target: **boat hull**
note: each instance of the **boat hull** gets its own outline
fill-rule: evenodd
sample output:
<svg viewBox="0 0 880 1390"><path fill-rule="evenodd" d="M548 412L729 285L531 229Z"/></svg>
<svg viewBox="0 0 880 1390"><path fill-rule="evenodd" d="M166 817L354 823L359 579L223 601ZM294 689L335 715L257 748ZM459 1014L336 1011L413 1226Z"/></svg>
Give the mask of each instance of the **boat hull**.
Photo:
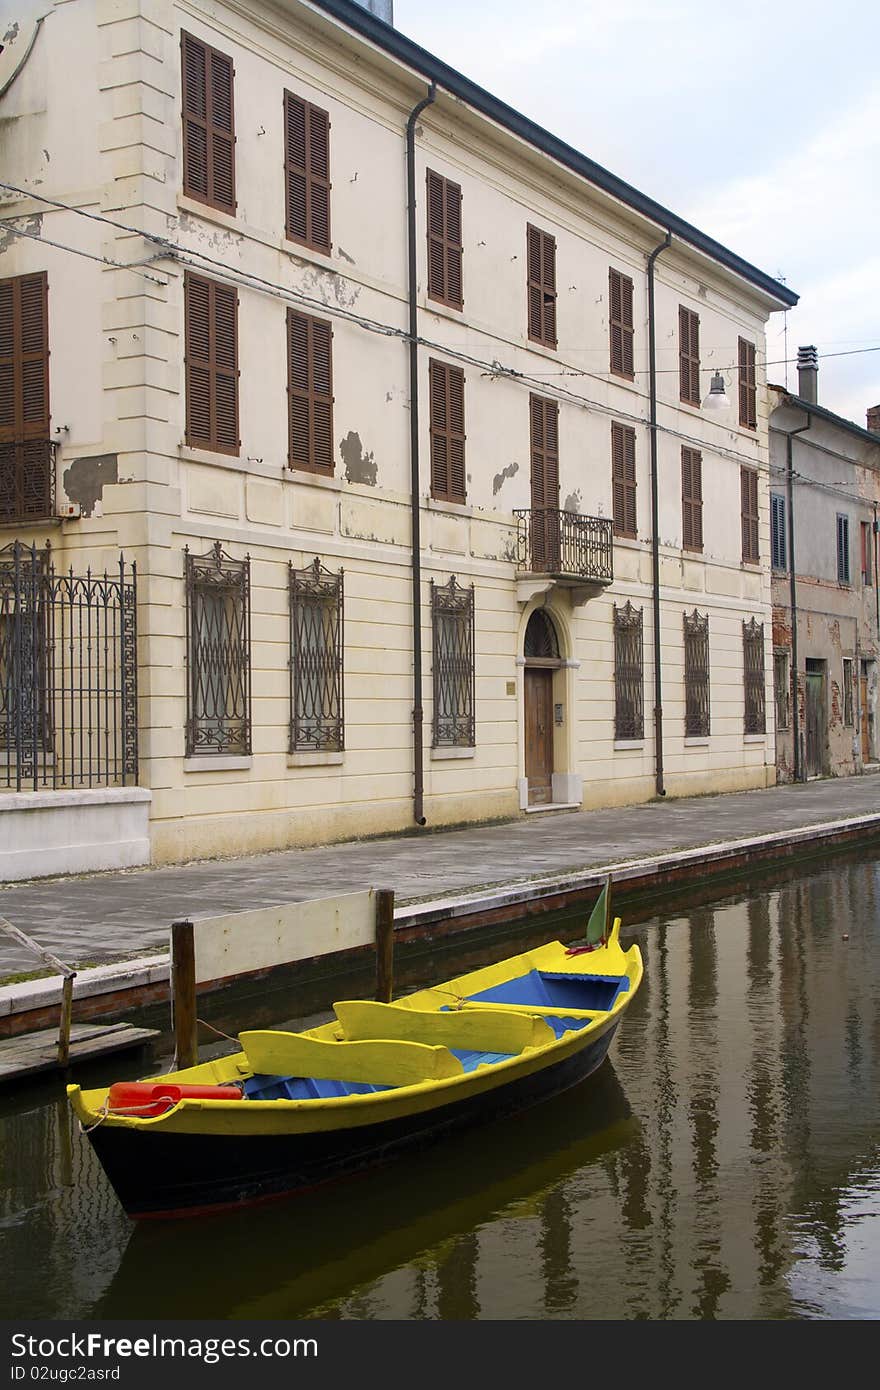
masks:
<svg viewBox="0 0 880 1390"><path fill-rule="evenodd" d="M582 1049L537 1070L497 1086L433 1108L371 1124L327 1131L246 1135L171 1134L149 1129L138 1131L99 1124L87 1136L127 1214L135 1219L183 1217L293 1194L351 1176L462 1129L519 1112L572 1087L595 1071L603 1062L616 1029L616 1023Z"/></svg>

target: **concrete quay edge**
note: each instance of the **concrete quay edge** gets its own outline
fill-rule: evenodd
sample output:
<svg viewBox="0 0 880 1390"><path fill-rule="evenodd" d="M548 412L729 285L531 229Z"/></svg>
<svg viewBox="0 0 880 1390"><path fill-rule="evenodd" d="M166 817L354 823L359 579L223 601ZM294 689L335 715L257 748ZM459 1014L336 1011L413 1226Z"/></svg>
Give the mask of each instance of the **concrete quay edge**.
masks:
<svg viewBox="0 0 880 1390"><path fill-rule="evenodd" d="M537 903L558 907L592 897L610 873L616 886L645 891L669 884L686 884L689 879L713 872L735 872L739 863L793 858L807 843L819 841L823 850L880 833L880 812L826 822L609 863L566 874L556 873L417 903L403 904L395 909L395 930L402 942L485 926L517 907L534 910ZM78 972L74 988L74 1018L80 1020L167 1001L170 970L168 953L108 963ZM59 976L0 986L0 1037L54 1026L62 990Z"/></svg>

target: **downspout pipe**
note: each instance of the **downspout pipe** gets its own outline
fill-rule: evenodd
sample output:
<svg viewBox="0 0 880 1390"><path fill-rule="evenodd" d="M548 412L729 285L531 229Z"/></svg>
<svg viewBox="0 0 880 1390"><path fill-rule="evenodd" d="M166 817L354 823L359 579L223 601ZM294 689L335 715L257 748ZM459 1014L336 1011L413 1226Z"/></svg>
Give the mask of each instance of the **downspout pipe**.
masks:
<svg viewBox="0 0 880 1390"><path fill-rule="evenodd" d="M655 787L657 796L662 797L666 795L664 780L660 601L659 542L659 492L657 430L657 375L656 368L654 266L659 255L671 245L672 233L667 230L665 238L648 256L647 270L649 358L650 426L650 465L651 489L654 676Z"/></svg>
<svg viewBox="0 0 880 1390"><path fill-rule="evenodd" d="M413 790L413 814L415 825L424 826L424 757L422 683L421 578L420 505L418 307L415 142L416 123L422 111L436 100L436 85L432 83L427 95L410 111L406 128L407 235L408 257L408 325L410 397L411 533L412 550L411 567L412 597L413 692L412 730L414 779Z"/></svg>
<svg viewBox="0 0 880 1390"><path fill-rule="evenodd" d="M793 495L794 478L793 461L793 437L810 429L812 424L812 418L808 411L805 425L786 433L787 467L788 529L789 586L791 620L791 661L790 684L792 708L793 750L793 774L795 782L802 782L806 780L803 764L798 693L798 635L796 569L795 560L795 533Z"/></svg>

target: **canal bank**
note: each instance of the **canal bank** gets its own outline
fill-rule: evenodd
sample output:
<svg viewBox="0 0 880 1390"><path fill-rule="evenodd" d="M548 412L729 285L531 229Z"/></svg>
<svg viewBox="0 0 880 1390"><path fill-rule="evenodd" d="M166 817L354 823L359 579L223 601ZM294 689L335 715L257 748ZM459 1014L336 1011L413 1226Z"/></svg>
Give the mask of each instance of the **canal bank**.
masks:
<svg viewBox="0 0 880 1390"><path fill-rule="evenodd" d="M880 782L872 775L709 797L692 798L600 811L553 814L508 823L181 866L14 884L0 893L0 912L61 957L81 966L75 990L74 1017L81 1020L131 1013L168 1002L168 934L171 921L301 901L374 887L392 887L396 893L395 942L412 957L443 944L513 936L540 921L542 929L589 908L607 874L612 874L617 909L687 888L696 896L761 867L812 860L819 854L876 845L880 836ZM49 977L0 987L0 1037L53 1025L57 1015L60 985ZM316 1003L323 980L332 994L340 978L368 978L370 953L362 948L336 958L298 962L293 973ZM0 961L2 975L30 969L33 964L4 946ZM295 983L277 970L272 985Z"/></svg>

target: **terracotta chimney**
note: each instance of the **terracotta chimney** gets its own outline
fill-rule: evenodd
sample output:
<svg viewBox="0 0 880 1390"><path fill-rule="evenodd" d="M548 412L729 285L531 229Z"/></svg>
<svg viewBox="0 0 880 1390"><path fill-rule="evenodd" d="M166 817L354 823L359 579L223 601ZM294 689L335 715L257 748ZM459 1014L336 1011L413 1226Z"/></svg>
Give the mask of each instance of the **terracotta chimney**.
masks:
<svg viewBox="0 0 880 1390"><path fill-rule="evenodd" d="M867 413L867 430L875 433L880 434L880 405L868 408Z"/></svg>
<svg viewBox="0 0 880 1390"><path fill-rule="evenodd" d="M799 383L798 394L801 399L813 404L818 404L817 395L818 355L815 346L799 346L797 363Z"/></svg>

